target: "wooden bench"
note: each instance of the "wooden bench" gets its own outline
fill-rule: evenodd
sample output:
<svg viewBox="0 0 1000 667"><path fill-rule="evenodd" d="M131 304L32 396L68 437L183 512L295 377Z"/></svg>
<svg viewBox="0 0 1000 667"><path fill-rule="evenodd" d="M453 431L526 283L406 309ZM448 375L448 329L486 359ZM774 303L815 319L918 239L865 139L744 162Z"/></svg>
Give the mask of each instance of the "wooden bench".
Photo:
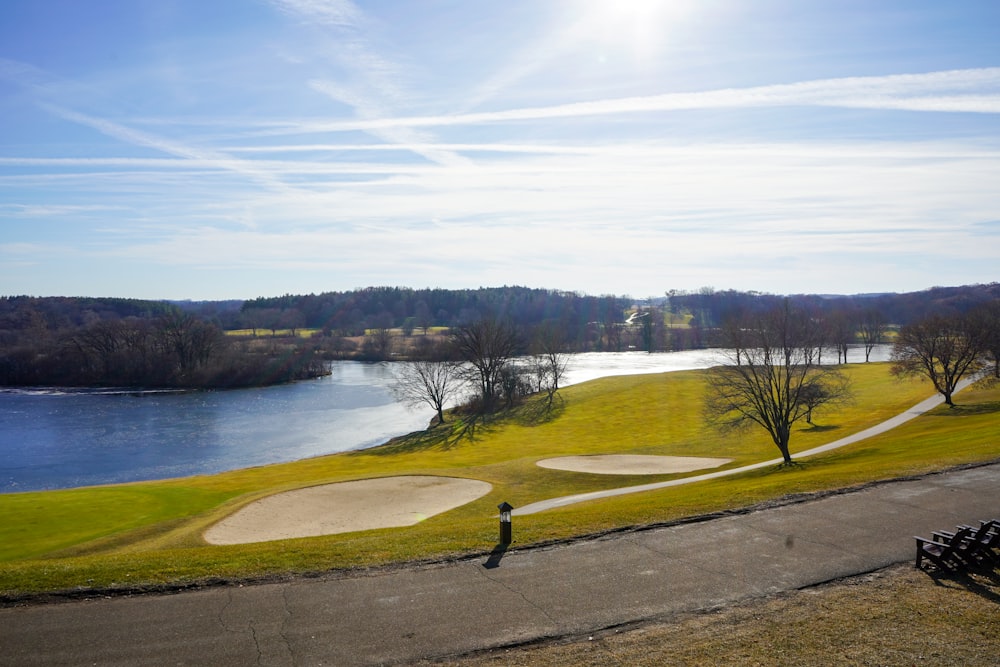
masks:
<svg viewBox="0 0 1000 667"><path fill-rule="evenodd" d="M979 564L994 564L1000 562L1000 520L981 521L981 527L969 538L970 557Z"/></svg>
<svg viewBox="0 0 1000 667"><path fill-rule="evenodd" d="M972 533L972 529L968 527L960 527L949 540L944 533L937 533L933 539L915 536L917 550L915 567L920 568L925 560L940 570L955 573L960 572L971 564L965 559L969 556L968 547L968 540Z"/></svg>
<svg viewBox="0 0 1000 667"><path fill-rule="evenodd" d="M942 570L957 572L969 567L1000 563L1000 519L980 521L980 526L976 529L968 525L958 526L956 531L935 531L930 539L915 536L917 543L916 567L920 567L925 560Z"/></svg>

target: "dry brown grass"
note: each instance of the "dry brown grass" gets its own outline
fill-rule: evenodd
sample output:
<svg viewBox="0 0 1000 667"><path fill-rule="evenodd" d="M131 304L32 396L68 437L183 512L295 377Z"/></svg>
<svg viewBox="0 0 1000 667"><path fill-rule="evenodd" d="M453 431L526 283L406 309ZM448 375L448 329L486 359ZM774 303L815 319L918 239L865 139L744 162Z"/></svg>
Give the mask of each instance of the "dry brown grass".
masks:
<svg viewBox="0 0 1000 667"><path fill-rule="evenodd" d="M458 660L428 663L456 667L481 667L503 665L561 666L746 665L1000 665L1000 568L963 577L936 578L907 564L801 591L795 591L703 613L687 614L633 627L606 630L589 637L576 637L530 646L499 650Z"/></svg>

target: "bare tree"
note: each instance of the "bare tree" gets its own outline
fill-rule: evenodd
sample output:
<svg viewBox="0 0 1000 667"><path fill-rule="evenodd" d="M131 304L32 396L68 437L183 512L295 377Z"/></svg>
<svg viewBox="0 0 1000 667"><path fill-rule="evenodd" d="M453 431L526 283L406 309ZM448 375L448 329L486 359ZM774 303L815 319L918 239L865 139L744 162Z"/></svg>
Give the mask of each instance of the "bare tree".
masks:
<svg viewBox="0 0 1000 667"><path fill-rule="evenodd" d="M393 348L393 336L390 328L380 327L371 330L369 334L364 337L363 344L363 354L370 359L383 360L391 359Z"/></svg>
<svg viewBox="0 0 1000 667"><path fill-rule="evenodd" d="M433 321L429 308L426 302L421 300L416 303L414 310L414 325L422 329L424 334L426 335L428 329L431 325Z"/></svg>
<svg viewBox="0 0 1000 667"><path fill-rule="evenodd" d="M304 328L306 320L304 315L300 310L293 308L282 310L278 320L279 326L283 329L287 329L292 337L297 337L299 329Z"/></svg>
<svg viewBox="0 0 1000 667"><path fill-rule="evenodd" d="M621 351L622 345L622 330L624 325L610 313L608 313L601 324L606 341L605 351L617 352Z"/></svg>
<svg viewBox="0 0 1000 667"><path fill-rule="evenodd" d="M900 377L921 376L930 380L936 391L943 396L947 405L954 407L953 394L960 380L967 375L973 375L983 368L983 355L985 344L983 328L972 318L967 316L948 317L933 315L915 323L902 327L893 345L891 373Z"/></svg>
<svg viewBox="0 0 1000 667"><path fill-rule="evenodd" d="M859 322L859 331L865 352L865 363L869 362L871 353L875 347L883 342L886 329L886 324L882 314L877 308L868 308L861 315Z"/></svg>
<svg viewBox="0 0 1000 667"><path fill-rule="evenodd" d="M722 323L720 335L726 342L733 354L733 360L736 365L741 365L743 361L743 352L746 348L749 339L747 334L749 322L748 317L745 312L739 312L728 315Z"/></svg>
<svg viewBox="0 0 1000 667"><path fill-rule="evenodd" d="M487 317L456 328L452 331L451 338L457 354L468 364L466 377L470 384L476 388L484 410L488 411L496 407L503 390L504 370L518 351L520 344L519 336L513 324L491 317Z"/></svg>
<svg viewBox="0 0 1000 667"><path fill-rule="evenodd" d="M817 344L821 337L818 322L795 308L786 300L784 304L770 311L745 317L743 326L728 330L739 330L739 336L726 342L730 357L728 363L709 369L706 414L713 423L722 428L743 428L755 425L765 428L780 451L785 465L792 463L789 448L792 426L801 419L811 419L812 411L821 406L845 399L849 396L849 387L845 378L833 367L820 365L817 360Z"/></svg>
<svg viewBox="0 0 1000 667"><path fill-rule="evenodd" d="M805 420L807 424L813 424L812 417L812 411L820 406L846 402L850 397L850 391L847 376L839 373L832 373L827 376L827 383L810 383L803 386L800 395L800 404L805 410Z"/></svg>
<svg viewBox="0 0 1000 667"><path fill-rule="evenodd" d="M445 422L443 411L447 404L459 395L463 386L455 365L449 362L416 361L399 364L394 372L394 382L389 388L396 398L411 407L418 407L425 404L435 410L439 424Z"/></svg>
<svg viewBox="0 0 1000 667"><path fill-rule="evenodd" d="M530 395L533 391L529 370L525 365L518 363L508 363L501 369L499 380L499 396L503 398L505 407L509 409L525 396Z"/></svg>
<svg viewBox="0 0 1000 667"><path fill-rule="evenodd" d="M120 336L120 322L115 320L99 320L93 323L81 328L70 337L71 344L78 350L89 365L94 367L103 376L109 375L114 365L114 358L123 345Z"/></svg>
<svg viewBox="0 0 1000 667"><path fill-rule="evenodd" d="M158 322L159 334L162 339L164 348L173 354L181 374L186 373L199 366L206 364L217 347L224 343L223 333L215 326L201 321L188 314L175 313L160 318Z"/></svg>
<svg viewBox="0 0 1000 667"><path fill-rule="evenodd" d="M1000 380L1000 300L995 300L983 304L972 310L969 315L972 325L979 331L982 338L982 349L984 365L992 365L993 381Z"/></svg>
<svg viewBox="0 0 1000 667"><path fill-rule="evenodd" d="M846 363L850 344L854 342L856 335L855 324L853 319L847 311L837 311L830 316L827 320L828 335L837 353L838 363Z"/></svg>
<svg viewBox="0 0 1000 667"><path fill-rule="evenodd" d="M532 370L536 380L537 390L546 392L549 403L553 401L568 368L568 356L563 352L566 345L565 338L565 330L554 323L546 322L535 330L531 348L533 356L532 361Z"/></svg>

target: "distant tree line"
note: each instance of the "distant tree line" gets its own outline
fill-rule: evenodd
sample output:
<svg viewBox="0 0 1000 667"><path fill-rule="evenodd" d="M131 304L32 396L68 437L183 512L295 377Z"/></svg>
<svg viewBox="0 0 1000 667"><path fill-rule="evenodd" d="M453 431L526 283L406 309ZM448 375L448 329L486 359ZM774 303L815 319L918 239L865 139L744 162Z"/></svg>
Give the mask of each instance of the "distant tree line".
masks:
<svg viewBox="0 0 1000 667"><path fill-rule="evenodd" d="M691 327L709 330L723 327L725 322L749 313L760 313L777 307L786 299L796 307L816 316L829 317L837 315L875 312L886 323L903 325L918 321L930 315L955 315L965 313L979 305L1000 299L1000 283L952 287L936 287L918 292L850 295L818 295L802 294L786 296L751 291L717 290L707 287L694 292L671 290L661 299L652 301L675 313L685 312L691 314Z"/></svg>
<svg viewBox="0 0 1000 667"><path fill-rule="evenodd" d="M329 355L340 358L385 359L414 356L411 349L395 349L400 334L405 337L434 330L450 330L487 317L498 317L527 332L542 325L558 328L565 351L668 351L722 346L734 321L775 308L786 299L821 324L820 363L825 352L844 362L848 347L862 344L867 355L884 340L889 327L898 327L934 314L961 314L980 304L1000 299L1000 284L935 288L915 293L840 296L802 295L787 296L706 288L695 292L670 291L662 297L638 301L622 296L588 296L571 292L515 287L457 290L375 287L351 291L252 299L218 314L217 320L223 327L246 329L258 335L309 328L323 331ZM418 345L428 346L431 341L416 341Z"/></svg>
<svg viewBox="0 0 1000 667"><path fill-rule="evenodd" d="M375 287L351 291L252 299L245 302L237 315L229 318L231 328L264 330L312 328L333 336L354 337L378 330L396 329L407 335L426 332L433 327L450 329L488 317L500 317L517 327L531 327L545 322L557 324L567 335L567 345L579 350L601 347L599 328L603 323L620 323L631 299L614 296L588 296L575 293L514 286L463 290L415 289L396 287Z"/></svg>
<svg viewBox="0 0 1000 667"><path fill-rule="evenodd" d="M307 346L278 346L275 342L241 341L225 335L216 324L191 315L168 303L114 299L35 299L27 296L0 299L0 384L8 386L107 386L161 388L215 388L265 385L316 376L326 372L322 359Z"/></svg>
<svg viewBox="0 0 1000 667"><path fill-rule="evenodd" d="M724 291L668 292L664 296L637 301L623 296L589 296L571 292L514 287L456 290L385 287L237 301L173 302L81 297L0 297L0 384L143 384L149 386L240 386L285 381L320 373L323 359L398 360L459 360L452 334L473 323L493 318L518 332L518 354L527 355L543 330L558 352L643 350L650 352L732 346L747 319L788 303L814 323L817 365L846 361L848 347L863 346L866 355L904 327L933 315L953 319L1000 300L1000 283L899 294L839 296L797 295L785 297L755 292ZM225 330L249 331L250 336L223 336Z"/></svg>

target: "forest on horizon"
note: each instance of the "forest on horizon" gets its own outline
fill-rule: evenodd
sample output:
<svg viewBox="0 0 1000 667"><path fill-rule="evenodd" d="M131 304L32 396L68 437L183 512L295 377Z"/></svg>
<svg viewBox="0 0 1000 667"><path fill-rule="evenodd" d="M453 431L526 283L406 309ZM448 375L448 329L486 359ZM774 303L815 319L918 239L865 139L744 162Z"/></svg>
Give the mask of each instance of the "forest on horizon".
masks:
<svg viewBox="0 0 1000 667"><path fill-rule="evenodd" d="M447 336L435 335L487 318L502 320L520 330L525 353L539 329L556 330L564 352L644 350L650 352L703 348L718 345L720 329L728 322L787 299L829 324L831 335L844 342L874 319L884 326L902 326L933 314L958 316L980 305L1000 300L1000 284L938 287L918 292L844 296L828 295L778 295L730 290L669 291L661 297L637 300L622 296L590 296L577 293L515 286L461 290L373 287L350 291L223 301L177 302L119 298L0 296L0 385L208 387L256 386L322 375L326 359L376 360L447 356ZM248 336L225 335L238 329Z"/></svg>

